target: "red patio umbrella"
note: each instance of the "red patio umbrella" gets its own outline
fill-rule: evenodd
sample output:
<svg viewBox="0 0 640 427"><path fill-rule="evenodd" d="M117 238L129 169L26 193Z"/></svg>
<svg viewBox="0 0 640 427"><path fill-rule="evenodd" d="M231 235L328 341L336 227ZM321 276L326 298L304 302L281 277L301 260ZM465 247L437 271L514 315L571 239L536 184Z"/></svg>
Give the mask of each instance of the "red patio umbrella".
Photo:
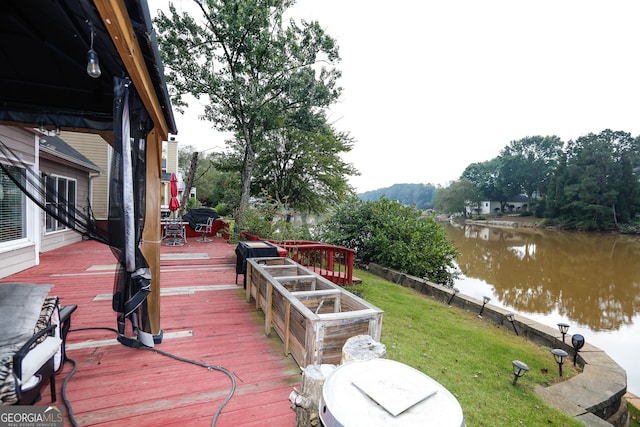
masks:
<svg viewBox="0 0 640 427"><path fill-rule="evenodd" d="M177 211L180 207L180 203L178 199L178 180L176 174L172 172L170 180L170 186L171 198L168 206L170 211L173 212Z"/></svg>

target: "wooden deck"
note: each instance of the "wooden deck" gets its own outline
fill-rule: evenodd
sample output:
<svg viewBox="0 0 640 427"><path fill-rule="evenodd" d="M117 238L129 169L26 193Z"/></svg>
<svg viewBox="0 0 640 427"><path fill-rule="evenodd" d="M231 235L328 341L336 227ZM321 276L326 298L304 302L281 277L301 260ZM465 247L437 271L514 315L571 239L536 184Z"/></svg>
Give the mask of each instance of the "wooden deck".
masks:
<svg viewBox="0 0 640 427"><path fill-rule="evenodd" d="M67 355L78 362L78 370L69 382L67 392L77 423L82 426L159 426L210 426L215 413L229 392L232 383L223 373L175 360L147 350L127 348L116 342L114 333L106 330L73 331L80 328L116 328L116 317L110 306L115 259L108 247L92 241L84 241L41 255L39 266L1 280L0 282L25 282L55 284L50 294L59 296L62 305L77 304L78 308L72 317L71 332L68 337ZM185 246L170 247L163 245L161 252L161 325L165 340L156 348L180 357L226 368L235 374L237 386L233 396L218 418L216 426L295 426L295 412L289 407L288 394L300 381L300 371L291 357L284 357L281 343L263 334L264 316L245 301L241 277L239 286L235 284L235 246L228 244L215 236L212 242L200 243L191 238ZM69 362L57 377L58 405L62 405L60 390L64 379L72 369ZM39 405L50 405L48 387Z"/></svg>

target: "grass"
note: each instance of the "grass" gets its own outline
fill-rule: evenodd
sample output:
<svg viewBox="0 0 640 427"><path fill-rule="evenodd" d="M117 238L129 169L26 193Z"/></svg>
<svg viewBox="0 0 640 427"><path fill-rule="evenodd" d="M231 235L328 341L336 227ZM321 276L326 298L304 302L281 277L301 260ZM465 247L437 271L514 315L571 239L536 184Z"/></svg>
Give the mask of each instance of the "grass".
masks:
<svg viewBox="0 0 640 427"><path fill-rule="evenodd" d="M478 318L477 314L454 308L361 270L357 270L356 275L364 281L352 290L384 311L381 342L387 347L387 358L409 365L423 372L443 385L457 398L463 409L466 425L471 426L584 426L568 415L545 405L533 390L537 386L548 386L562 380L558 375L558 368L549 349L532 343L488 321ZM522 360L531 370L513 386L512 360ZM563 370L565 380L581 372L570 363L566 363Z"/></svg>
<svg viewBox="0 0 640 427"><path fill-rule="evenodd" d="M628 405L629 412L630 418L630 427L639 427L640 425L640 410L632 405Z"/></svg>

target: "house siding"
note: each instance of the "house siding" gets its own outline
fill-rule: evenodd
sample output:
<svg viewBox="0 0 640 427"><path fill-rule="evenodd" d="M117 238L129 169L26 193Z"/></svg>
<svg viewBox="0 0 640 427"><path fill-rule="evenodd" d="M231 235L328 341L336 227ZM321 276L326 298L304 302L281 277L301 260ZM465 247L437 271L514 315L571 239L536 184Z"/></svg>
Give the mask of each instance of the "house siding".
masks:
<svg viewBox="0 0 640 427"><path fill-rule="evenodd" d="M25 221L24 238L4 242L0 242L0 279L38 265L40 253L50 251L82 240L82 235L72 230L63 230L52 232L46 232L46 214L33 202L26 196L23 213ZM38 177L43 173L52 176L56 176L74 180L76 184L76 208L85 213L88 212L90 189L90 171L84 168L71 166L67 163L61 163L55 155L39 150L39 141L34 131L18 127L0 126L0 137L5 145L10 148L14 155ZM92 139L97 138L101 143L103 151L108 152L107 145L100 136L85 134ZM4 158L0 153L0 162ZM5 158L4 162L9 163Z"/></svg>
<svg viewBox="0 0 640 427"><path fill-rule="evenodd" d="M501 211L501 203L497 201L480 201L479 206L473 205L469 205L466 207L467 213L470 213L482 215L487 215ZM505 213L515 213L520 212L526 210L527 202L519 200L517 201L510 201L506 203L505 209Z"/></svg>
<svg viewBox="0 0 640 427"><path fill-rule="evenodd" d="M22 239L0 243L0 279L37 265L39 261L39 239L37 225L37 206L27 198L25 203L26 225L26 237ZM5 145L10 148L13 153L34 170L36 166L35 143L35 135L23 129L4 126L0 126L0 137ZM3 157L0 153L0 161L3 161Z"/></svg>
<svg viewBox="0 0 640 427"><path fill-rule="evenodd" d="M170 176L172 172L178 174L178 143L175 139L166 142L166 149L165 154L166 158L165 167L163 171L166 175ZM160 199L161 203L161 210L168 214L168 206L170 199L170 183L168 179L161 182L161 195Z"/></svg>
<svg viewBox="0 0 640 427"><path fill-rule="evenodd" d="M39 257L34 243L30 242L21 247L12 246L14 248L7 250L0 249L0 256L2 260L0 263L0 278L4 278L22 271L37 265Z"/></svg>
<svg viewBox="0 0 640 427"><path fill-rule="evenodd" d="M41 158L40 165L41 172L47 174L75 180L76 184L76 208L85 214L89 211L88 210L89 184L89 176L88 172L72 168L58 164L49 159ZM50 232L46 232L46 214L40 210L40 226L42 231L41 252L45 252L62 247L68 244L79 242L82 238L81 234L72 230L65 230Z"/></svg>
<svg viewBox="0 0 640 427"><path fill-rule="evenodd" d="M108 217L108 196L110 161L109 163L111 146L99 135L87 133L69 132L63 131L60 136L64 141L77 150L99 167L103 172L98 176L91 179L90 187L83 203L78 197L78 204L87 205L88 196L90 199L90 203L93 214L97 220L106 220Z"/></svg>
<svg viewBox="0 0 640 427"><path fill-rule="evenodd" d="M167 153L166 172L171 173L177 173L178 169L178 142L174 140L172 141L167 141Z"/></svg>

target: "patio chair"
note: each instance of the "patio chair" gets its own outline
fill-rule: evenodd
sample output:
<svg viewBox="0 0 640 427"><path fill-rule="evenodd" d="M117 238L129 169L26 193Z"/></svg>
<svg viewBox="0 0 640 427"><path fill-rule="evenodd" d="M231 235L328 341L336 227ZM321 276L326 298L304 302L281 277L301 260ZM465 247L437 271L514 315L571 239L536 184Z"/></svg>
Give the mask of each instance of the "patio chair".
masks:
<svg viewBox="0 0 640 427"><path fill-rule="evenodd" d="M209 242L212 240L207 237L207 233L211 233L212 231L212 226L215 219L214 217L209 217L206 223L202 223L196 224L195 231L199 233L202 233L202 236L196 241L200 242Z"/></svg>
<svg viewBox="0 0 640 427"><path fill-rule="evenodd" d="M64 362L65 354L64 349L66 337L69 330L71 315L78 306L58 306L58 297L48 295L44 300L32 335L24 342L6 336L7 341L0 343L1 350L0 361L0 405L32 405L41 399L41 391L49 382L52 402L56 401L55 374L60 371ZM28 323L35 319L33 310L28 311L21 319ZM14 303L3 307L8 311L13 309ZM2 286L15 286L13 284ZM24 284L18 286L30 286Z"/></svg>
<svg viewBox="0 0 640 427"><path fill-rule="evenodd" d="M186 234L186 228L181 222L172 220L164 225L164 230L162 240L167 239L166 246L182 246L187 241Z"/></svg>

